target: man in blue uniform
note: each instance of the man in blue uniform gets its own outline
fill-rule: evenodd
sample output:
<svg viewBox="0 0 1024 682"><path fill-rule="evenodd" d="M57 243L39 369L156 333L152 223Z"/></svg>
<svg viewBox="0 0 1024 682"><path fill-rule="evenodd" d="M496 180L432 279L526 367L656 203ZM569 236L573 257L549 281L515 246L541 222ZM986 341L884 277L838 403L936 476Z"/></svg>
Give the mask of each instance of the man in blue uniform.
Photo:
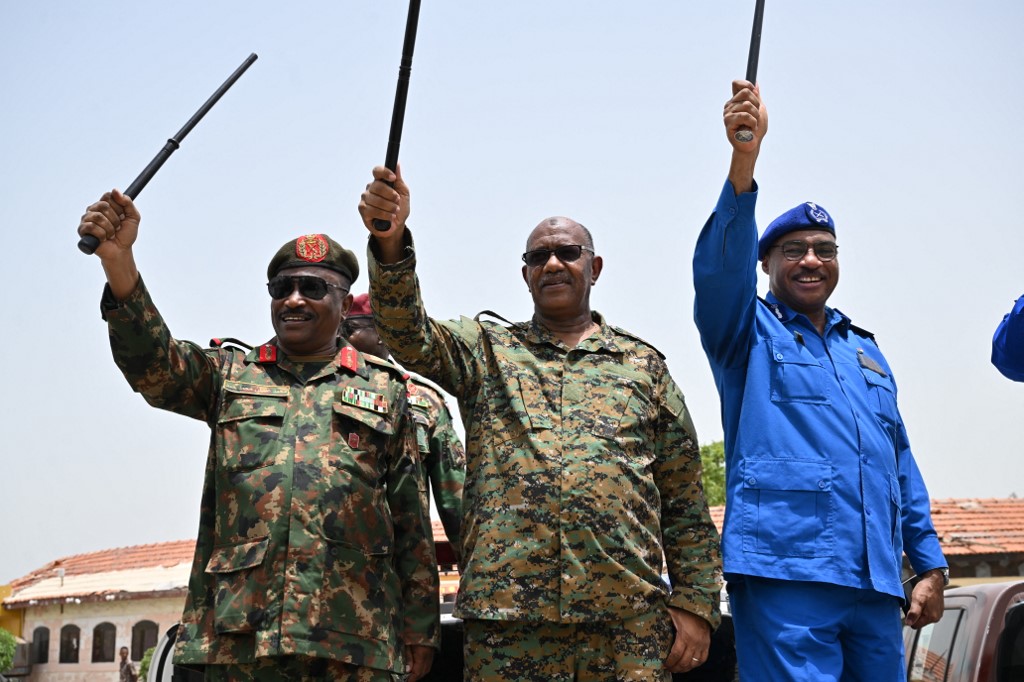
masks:
<svg viewBox="0 0 1024 682"><path fill-rule="evenodd" d="M727 496L723 551L742 679L786 680L905 680L900 618L902 553L921 577L910 598L907 623L917 628L937 620L943 612L942 588L949 572L931 521L929 499L898 410L894 378L872 335L826 304L839 277L834 221L825 209L813 203L800 204L775 220L758 241L754 215L757 192L753 169L769 121L758 90L748 81L736 81L723 118L733 151L729 176L715 210L700 234L694 255L695 318L721 397L727 471ZM757 297L757 262L770 279L766 299ZM733 136L742 126L754 132L752 141L740 142Z"/></svg>
<svg viewBox="0 0 1024 682"><path fill-rule="evenodd" d="M1016 302L1012 310L1003 318L994 335L992 345L992 363L1004 376L1015 381L1024 381L1024 296L1021 296Z"/></svg>

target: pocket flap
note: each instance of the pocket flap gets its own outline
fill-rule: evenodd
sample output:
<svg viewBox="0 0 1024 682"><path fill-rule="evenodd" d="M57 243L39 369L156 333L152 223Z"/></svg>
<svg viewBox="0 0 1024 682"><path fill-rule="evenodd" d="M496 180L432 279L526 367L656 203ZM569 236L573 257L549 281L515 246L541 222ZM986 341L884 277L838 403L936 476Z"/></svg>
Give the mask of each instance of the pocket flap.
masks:
<svg viewBox="0 0 1024 682"><path fill-rule="evenodd" d="M217 422L222 423L242 419L266 417L284 417L290 392L288 387L282 386L269 386L243 383L229 380L224 382L224 402Z"/></svg>
<svg viewBox="0 0 1024 682"><path fill-rule="evenodd" d="M255 567L263 563L269 544L269 536L258 540L222 547L215 547L205 570L206 573L219 574L230 573Z"/></svg>
<svg viewBox="0 0 1024 682"><path fill-rule="evenodd" d="M747 460L744 464L744 487L748 488L769 490L816 491L826 492L832 489L832 468L830 464L815 461L789 460L773 460Z"/></svg>
<svg viewBox="0 0 1024 682"><path fill-rule="evenodd" d="M383 434L390 435L394 434L394 427L389 414L375 412L369 409L362 408L339 401L335 401L333 405L334 412L340 416L352 419L370 428Z"/></svg>
<svg viewBox="0 0 1024 682"><path fill-rule="evenodd" d="M777 363L804 365L821 366L821 364L814 356L804 349L791 337L771 337L770 342L770 351L772 360Z"/></svg>
<svg viewBox="0 0 1024 682"><path fill-rule="evenodd" d="M861 372L868 384L881 388L883 388L894 393L894 387L891 380L888 376L883 376L874 371L862 367Z"/></svg>

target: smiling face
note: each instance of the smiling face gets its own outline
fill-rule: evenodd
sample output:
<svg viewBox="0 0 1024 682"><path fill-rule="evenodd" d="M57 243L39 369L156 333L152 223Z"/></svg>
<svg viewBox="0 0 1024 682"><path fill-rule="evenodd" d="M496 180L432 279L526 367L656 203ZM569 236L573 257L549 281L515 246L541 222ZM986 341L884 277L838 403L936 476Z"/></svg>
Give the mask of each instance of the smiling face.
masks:
<svg viewBox="0 0 1024 682"><path fill-rule="evenodd" d="M835 242L835 238L830 232L822 230L801 230L788 233L779 238L768 251L762 262L762 269L768 274L771 293L788 307L813 319L823 315L826 303L839 281L839 269L838 256L830 261L821 261L813 249L809 249L799 261L788 261L778 246L787 241L801 240L812 244L820 242Z"/></svg>
<svg viewBox="0 0 1024 682"><path fill-rule="evenodd" d="M597 281L603 265L602 258L585 249L577 260L563 263L553 252L542 265L533 266L523 265L522 273L533 298L536 313L542 318L554 321L566 321L590 315L589 297L591 287ZM582 226L568 218L555 217L545 220L532 231L527 243L527 251L542 249L552 250L564 245L584 245L592 248L592 240Z"/></svg>
<svg viewBox="0 0 1024 682"><path fill-rule="evenodd" d="M341 273L323 267L307 266L281 269L277 274L285 277L308 276L318 277L339 288L330 287L324 299L317 300L303 297L296 286L284 299L272 299L271 304L272 323L277 336L278 345L285 354L293 356L332 355L337 351L337 337L341 323L351 304L352 297L348 292L350 284Z"/></svg>

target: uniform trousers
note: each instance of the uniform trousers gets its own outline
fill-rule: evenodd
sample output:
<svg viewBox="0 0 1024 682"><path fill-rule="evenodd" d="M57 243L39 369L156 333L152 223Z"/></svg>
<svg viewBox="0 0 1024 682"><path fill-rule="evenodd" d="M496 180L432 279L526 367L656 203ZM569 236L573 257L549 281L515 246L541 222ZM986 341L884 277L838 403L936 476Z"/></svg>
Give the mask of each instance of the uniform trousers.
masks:
<svg viewBox="0 0 1024 682"><path fill-rule="evenodd" d="M814 582L780 580L743 576L739 581L729 580L728 592L735 633L740 679L773 682L799 681L804 682L893 682L906 680L900 602L896 597L873 591Z"/></svg>
<svg viewBox="0 0 1024 682"><path fill-rule="evenodd" d="M672 677L662 666L674 640L674 629L666 606L650 613L624 620L573 623L482 620L465 620L464 663L464 681L471 682L668 682Z"/></svg>

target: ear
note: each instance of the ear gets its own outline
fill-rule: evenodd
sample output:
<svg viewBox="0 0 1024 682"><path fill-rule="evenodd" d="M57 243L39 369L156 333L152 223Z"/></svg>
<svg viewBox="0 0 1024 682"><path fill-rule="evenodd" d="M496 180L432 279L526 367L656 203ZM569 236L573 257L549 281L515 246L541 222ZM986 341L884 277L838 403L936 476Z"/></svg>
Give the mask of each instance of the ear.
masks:
<svg viewBox="0 0 1024 682"><path fill-rule="evenodd" d="M527 285L528 291L530 288L530 286L527 274L527 266L523 264L521 271L523 280Z"/></svg>
<svg viewBox="0 0 1024 682"><path fill-rule="evenodd" d="M769 274L768 263L768 258L766 255L761 261L761 268L764 273Z"/></svg>
<svg viewBox="0 0 1024 682"><path fill-rule="evenodd" d="M603 257L595 255L592 260L591 267L591 279L590 284L592 285L596 284L603 268Z"/></svg>
<svg viewBox="0 0 1024 682"><path fill-rule="evenodd" d="M350 293L348 293L343 300L342 305L342 316L343 320L347 316L353 302L354 296Z"/></svg>

